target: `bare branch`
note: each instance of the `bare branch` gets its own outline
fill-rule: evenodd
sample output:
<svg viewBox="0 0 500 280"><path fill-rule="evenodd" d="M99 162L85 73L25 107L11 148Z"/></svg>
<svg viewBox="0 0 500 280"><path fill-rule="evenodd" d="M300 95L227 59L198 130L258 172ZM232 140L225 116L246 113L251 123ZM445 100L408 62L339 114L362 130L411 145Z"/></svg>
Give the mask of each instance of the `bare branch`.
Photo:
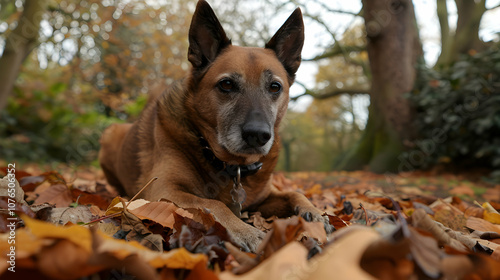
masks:
<svg viewBox="0 0 500 280"><path fill-rule="evenodd" d="M369 94L368 90L366 89L361 88L357 89L354 88L350 89L341 89L337 88L325 93L317 93L307 88L303 83L296 81L295 83L303 87L305 91L305 92L297 96L290 98L291 101L295 101L299 99L301 97L309 95L316 99L325 99L333 97L344 94L352 95L359 94Z"/></svg>
<svg viewBox="0 0 500 280"><path fill-rule="evenodd" d="M304 59L301 61L316 61L327 58L333 57L339 55L343 55L344 51L349 53L352 52L358 52L365 51L367 47L363 46L343 46L341 47L338 43L333 46L333 48L320 55L318 55L312 58L308 59Z"/></svg>
<svg viewBox="0 0 500 280"><path fill-rule="evenodd" d="M343 10L333 9L332 9L329 7L323 2L319 1L315 1L315 3L319 4L322 8L329 12L334 13L346 14L351 15L358 17L362 17L362 9L358 12L357 13Z"/></svg>

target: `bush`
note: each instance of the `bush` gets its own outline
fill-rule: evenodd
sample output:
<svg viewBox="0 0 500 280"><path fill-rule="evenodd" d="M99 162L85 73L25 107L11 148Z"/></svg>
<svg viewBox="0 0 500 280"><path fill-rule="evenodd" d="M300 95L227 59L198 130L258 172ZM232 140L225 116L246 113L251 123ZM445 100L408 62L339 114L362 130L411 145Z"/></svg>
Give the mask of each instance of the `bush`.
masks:
<svg viewBox="0 0 500 280"><path fill-rule="evenodd" d="M1 158L7 161L22 162L63 162L77 164L93 162L97 157L97 152L99 148L99 140L102 130L117 119L106 117L103 111L99 108L98 103L92 104L83 104L74 99L71 92L66 91L66 85L62 83L57 83L42 90L23 90L16 88L15 94L10 98L6 109L0 112L0 136Z"/></svg>
<svg viewBox="0 0 500 280"><path fill-rule="evenodd" d="M483 52L463 57L448 69L439 71L419 66L419 74L415 88L409 97L416 110L415 126L419 133L420 139L413 142L414 146L405 156L412 165L417 168L423 168L443 162L457 164L464 167L485 167L498 170L492 175L500 179L500 52L497 48Z"/></svg>

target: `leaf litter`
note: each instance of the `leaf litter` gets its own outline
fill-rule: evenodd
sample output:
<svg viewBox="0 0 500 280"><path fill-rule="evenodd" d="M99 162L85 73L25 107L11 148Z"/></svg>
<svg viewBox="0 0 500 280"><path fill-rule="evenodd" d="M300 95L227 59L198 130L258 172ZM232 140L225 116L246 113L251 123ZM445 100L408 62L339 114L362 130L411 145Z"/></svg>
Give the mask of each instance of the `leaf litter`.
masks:
<svg viewBox="0 0 500 280"><path fill-rule="evenodd" d="M96 169L73 171L43 171L35 169L15 173L17 181L14 208L16 216L16 271L19 275L50 279L72 279L84 277L103 279L134 277L138 279L344 279L500 279L500 186L471 181L466 178L449 174L440 175L418 172L396 175L379 175L362 171L351 172L274 174L273 183L280 190L301 192L323 211L336 231L327 235L322 224L308 222L297 216L286 219L264 217L259 213L244 212L241 219L265 232L266 236L255 253L242 252L234 243L225 228L205 209L183 209L168 201L124 200L103 179L102 172ZM0 275L8 279L15 275L7 271L8 238L10 233L8 195L3 179L0 184ZM475 184L488 191L474 193ZM5 176L5 168L0 168L0 175Z"/></svg>

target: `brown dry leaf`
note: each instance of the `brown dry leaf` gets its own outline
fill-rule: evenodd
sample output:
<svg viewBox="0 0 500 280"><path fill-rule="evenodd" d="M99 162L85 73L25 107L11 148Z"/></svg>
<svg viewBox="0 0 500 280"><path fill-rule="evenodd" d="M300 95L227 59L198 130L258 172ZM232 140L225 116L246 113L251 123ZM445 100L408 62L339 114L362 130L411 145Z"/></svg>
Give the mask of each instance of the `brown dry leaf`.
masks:
<svg viewBox="0 0 500 280"><path fill-rule="evenodd" d="M431 207L434 212L433 218L447 227L457 231L465 231L466 218L463 212L460 211L460 210L444 200L440 199L431 205Z"/></svg>
<svg viewBox="0 0 500 280"><path fill-rule="evenodd" d="M15 176L16 180L19 181L23 178L29 176L31 176L31 174L27 172L22 170L16 169ZM2 174L6 175L8 174L7 170L11 168L5 167L1 167L0 170L1 173L2 171Z"/></svg>
<svg viewBox="0 0 500 280"><path fill-rule="evenodd" d="M293 181L285 177L284 173L274 173L272 177L272 184L281 191L292 191L296 189L296 188Z"/></svg>
<svg viewBox="0 0 500 280"><path fill-rule="evenodd" d="M469 257L473 263L474 271L466 276L465 279L500 279L500 262L494 259L489 256L482 254L476 254L472 255L469 255Z"/></svg>
<svg viewBox="0 0 500 280"><path fill-rule="evenodd" d="M471 242L474 244L467 244L467 246L455 239L446 232L444 228L441 227L434 221L428 215L423 209L416 209L411 217L413 226L427 232L431 233L437 240L441 245L447 245L459 251L468 252L468 246L474 246L476 242ZM460 235L454 234L454 238Z"/></svg>
<svg viewBox="0 0 500 280"><path fill-rule="evenodd" d="M100 208L101 209L106 209L110 202L104 198L102 196L77 189L71 189L72 200L76 202L80 205L94 205Z"/></svg>
<svg viewBox="0 0 500 280"><path fill-rule="evenodd" d="M253 212L249 220L248 218L247 224L248 223L252 223L254 227L265 232L266 232L272 229L273 225L272 227L273 223L268 221L270 220L263 217L262 216L260 212L255 212L254 214ZM273 220L277 219L277 217L273 216L274 218Z"/></svg>
<svg viewBox="0 0 500 280"><path fill-rule="evenodd" d="M441 260L441 268L443 279L464 279L465 275L470 273L474 270L473 264L469 257L464 255L456 255L452 256L447 256Z"/></svg>
<svg viewBox="0 0 500 280"><path fill-rule="evenodd" d="M441 272L440 264L441 260L441 252L439 248L436 240L428 236L423 235L413 228L410 228L410 246L411 252L417 264L422 270L426 275L432 278L437 278Z"/></svg>
<svg viewBox="0 0 500 280"><path fill-rule="evenodd" d="M334 226L337 230L341 228L346 227L350 225L350 223L348 220L347 222L343 220L339 217L335 215L333 215L327 214L327 215L329 219L329 223Z"/></svg>
<svg viewBox="0 0 500 280"><path fill-rule="evenodd" d="M8 176L6 176L1 179L0 180L0 197L8 197L13 198L17 202L23 205L27 205L26 201L24 199L24 195L25 195L24 191L20 186L17 180L14 179L14 184L15 184L14 188L9 188L9 183L11 183ZM14 197L12 197L8 194L13 194L8 191L12 191L13 189L14 193Z"/></svg>
<svg viewBox="0 0 500 280"><path fill-rule="evenodd" d="M135 215L141 219L148 219L158 223L165 227L172 228L175 222L174 212L184 217L193 218L193 214L192 214L186 210L179 208L172 203L164 201L160 201L158 202L150 202L139 207L131 209L127 205L127 210L128 210Z"/></svg>
<svg viewBox="0 0 500 280"><path fill-rule="evenodd" d="M298 270L296 275L302 276L306 279L353 279L361 280L376 279L360 267L360 263L363 255L369 246L381 238L377 232L371 229L363 227L348 227L340 230L333 234L334 242L326 247L321 255L319 255L311 260L309 265L305 269L303 264L299 272ZM348 233L342 233L340 232L348 230Z"/></svg>
<svg viewBox="0 0 500 280"><path fill-rule="evenodd" d="M288 219L278 219L273 222L272 226L272 230L267 233L264 239L259 246L257 250L257 255L260 257L253 258L237 252L237 248L228 244L226 246L234 256L240 265L232 271L236 273L243 273L252 269L264 260L272 256L283 247L293 241L300 240L305 236L310 237L324 243L326 242L326 234L323 223L317 222L306 222L302 217L294 216Z"/></svg>
<svg viewBox="0 0 500 280"><path fill-rule="evenodd" d="M45 246L37 256L37 269L44 275L53 279L74 279L93 274L103 269L104 267L100 265L88 265L90 254L90 252L68 240L64 239L59 241L52 246Z"/></svg>
<svg viewBox="0 0 500 280"><path fill-rule="evenodd" d="M126 201L125 199L119 196L113 199L107 208L106 213L104 214L109 215L117 213L122 212L124 208L123 205L122 200ZM135 200L130 202L126 202L127 207L125 208L130 211L140 207L149 203L151 202L143 199L137 199Z"/></svg>
<svg viewBox="0 0 500 280"><path fill-rule="evenodd" d="M4 196L0 196L0 214L5 213L6 215L10 217L12 216L10 212L14 212L19 215L24 214L30 217L34 217L35 215L34 211L32 209L26 202L22 203L16 201L14 207L9 207L9 198Z"/></svg>
<svg viewBox="0 0 500 280"><path fill-rule="evenodd" d="M108 253L120 259L124 259L129 256L134 255L138 255L143 260L150 264L152 267L157 268L165 267L175 269L193 269L199 261L200 262L207 263L207 256L200 254L193 254L189 252L184 248L175 249L164 253L156 252L148 249L135 241L128 242L123 240L118 240L99 232L94 232L92 235L96 245L95 252L100 254L103 253Z"/></svg>
<svg viewBox="0 0 500 280"><path fill-rule="evenodd" d="M409 241L407 238L399 241L381 239L374 242L368 247L363 255L361 262L361 267L372 275L377 277L379 279L393 280L404 279L410 279L410 277L414 271L414 263L409 259L407 257L410 252Z"/></svg>
<svg viewBox="0 0 500 280"><path fill-rule="evenodd" d="M491 257L497 261L500 261L500 246L496 248L492 254Z"/></svg>
<svg viewBox="0 0 500 280"><path fill-rule="evenodd" d="M322 186L319 184L314 184L313 186L305 191L305 195L306 197L311 198L314 194L321 195L322 195L323 191L322 190Z"/></svg>
<svg viewBox="0 0 500 280"><path fill-rule="evenodd" d="M270 256L276 251L290 242L301 238L301 234L311 237L323 243L326 242L326 233L323 224L318 222L308 223L301 217L294 216L288 219L278 219L273 222L273 228L270 232L269 231L257 250L257 252L262 253L262 259L265 259Z"/></svg>
<svg viewBox="0 0 500 280"><path fill-rule="evenodd" d="M45 177L46 176L27 176L20 179L20 184L24 191L28 192L33 191L41 184L46 180Z"/></svg>
<svg viewBox="0 0 500 280"><path fill-rule="evenodd" d="M55 185L60 184L67 185L62 175L55 171L50 171L41 174L37 176L25 176L20 179L19 182L22 188L27 192L34 191L38 186L47 181L50 185Z"/></svg>
<svg viewBox="0 0 500 280"><path fill-rule="evenodd" d="M49 217L45 220L54 224L64 225L70 222L74 224L91 222L93 219L93 215L91 211L90 212L90 207L80 205L76 207L52 208L51 208Z"/></svg>
<svg viewBox="0 0 500 280"><path fill-rule="evenodd" d="M65 185L61 184L52 185L46 190L39 195L35 200L34 204L38 204L47 203L53 204L57 207L66 207L70 205L73 201L71 192L69 188Z"/></svg>
<svg viewBox="0 0 500 280"><path fill-rule="evenodd" d="M290 279L299 272L302 272L307 265L307 249L298 242L294 241L285 245L282 249L278 251L270 258L266 260L252 270L242 275L238 276L228 271L223 272L219 275L219 279L224 280L244 280L267 279Z"/></svg>
<svg viewBox="0 0 500 280"><path fill-rule="evenodd" d="M474 217L469 217L466 222L466 226L471 229L484 232L493 232L500 233L500 227L499 225L495 225L483 219L478 218Z"/></svg>
<svg viewBox="0 0 500 280"><path fill-rule="evenodd" d="M140 219L126 210L122 213L121 220L121 229L125 232L127 232L125 239L129 241L133 240L150 249L154 251L163 252L163 237L159 234L154 234L150 231L145 226Z"/></svg>

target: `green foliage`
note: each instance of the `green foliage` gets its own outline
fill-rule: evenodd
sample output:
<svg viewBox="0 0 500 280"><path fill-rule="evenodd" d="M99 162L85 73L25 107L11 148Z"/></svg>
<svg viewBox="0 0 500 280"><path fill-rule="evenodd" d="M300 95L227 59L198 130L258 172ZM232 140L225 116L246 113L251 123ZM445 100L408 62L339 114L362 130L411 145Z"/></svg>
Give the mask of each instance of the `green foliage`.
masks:
<svg viewBox="0 0 500 280"><path fill-rule="evenodd" d="M421 138L414 142L415 148L405 155L407 162L414 168L424 168L442 162L457 164L467 167L485 167L500 170L500 53L498 49L494 49L468 56L464 56L449 69L437 71L421 66L415 89L409 97L416 109L416 119L415 124Z"/></svg>
<svg viewBox="0 0 500 280"><path fill-rule="evenodd" d="M148 97L147 95L141 95L136 98L135 102L128 103L128 104L124 106L124 112L129 116L133 118L137 118L140 114L147 103Z"/></svg>
<svg viewBox="0 0 500 280"><path fill-rule="evenodd" d="M113 118L108 118L93 105L78 105L69 103L65 92L67 85L63 83L56 83L43 90L24 90L17 88L14 96L10 98L6 110L0 111L0 145L2 152L2 159L9 161L27 161L46 162L55 161L77 163L86 163L95 159L99 148L99 138L103 129L111 123L118 121Z"/></svg>

